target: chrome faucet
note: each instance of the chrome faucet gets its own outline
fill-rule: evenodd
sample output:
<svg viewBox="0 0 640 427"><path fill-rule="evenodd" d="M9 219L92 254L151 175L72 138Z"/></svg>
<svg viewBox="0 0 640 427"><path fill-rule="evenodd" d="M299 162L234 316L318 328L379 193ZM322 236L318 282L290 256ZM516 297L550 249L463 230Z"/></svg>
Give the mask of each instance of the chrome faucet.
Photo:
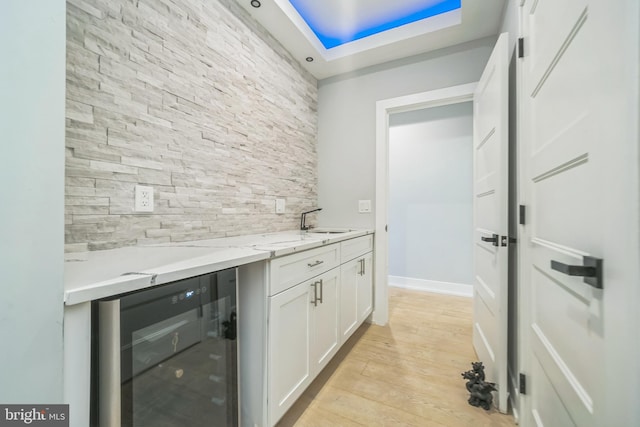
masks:
<svg viewBox="0 0 640 427"><path fill-rule="evenodd" d="M306 231L310 229L310 227L306 225L306 215L313 212L320 211L322 210L322 208L318 208L316 209L310 210L302 213L301 216L300 230L302 231Z"/></svg>

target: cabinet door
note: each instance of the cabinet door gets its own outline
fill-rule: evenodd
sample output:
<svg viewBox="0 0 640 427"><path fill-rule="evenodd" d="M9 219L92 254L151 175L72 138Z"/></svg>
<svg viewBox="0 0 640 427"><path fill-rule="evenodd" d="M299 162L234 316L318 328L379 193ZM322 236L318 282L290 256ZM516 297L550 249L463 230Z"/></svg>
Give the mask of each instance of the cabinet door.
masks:
<svg viewBox="0 0 640 427"><path fill-rule="evenodd" d="M362 323L369 315L372 311L373 295L372 289L373 279L373 260L372 253L370 252L359 259L359 263L362 263L357 276L357 301L358 321L358 325Z"/></svg>
<svg viewBox="0 0 640 427"><path fill-rule="evenodd" d="M312 309L311 358L312 364L312 377L315 377L324 367L335 354L339 347L338 318L338 285L340 273L340 269L335 268L313 279L312 283L316 283L318 300L316 305L311 305Z"/></svg>
<svg viewBox="0 0 640 427"><path fill-rule="evenodd" d="M269 424L274 425L302 393L311 382L310 361L310 339L313 293L308 283L305 282L269 298L270 306L269 338L268 342L269 352Z"/></svg>
<svg viewBox="0 0 640 427"><path fill-rule="evenodd" d="M357 304L357 297L358 285L357 283L358 275L361 270L361 263L358 259L347 262L341 266L341 275L339 287L340 291L339 309L340 315L339 323L340 327L340 335L341 343L344 343L356 329L358 325L359 310Z"/></svg>

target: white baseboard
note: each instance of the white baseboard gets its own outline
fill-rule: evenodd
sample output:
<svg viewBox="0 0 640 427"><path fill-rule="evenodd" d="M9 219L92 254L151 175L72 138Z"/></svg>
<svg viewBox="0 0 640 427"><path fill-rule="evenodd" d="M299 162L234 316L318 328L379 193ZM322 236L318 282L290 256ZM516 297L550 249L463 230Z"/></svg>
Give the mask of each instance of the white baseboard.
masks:
<svg viewBox="0 0 640 427"><path fill-rule="evenodd" d="M473 296L473 285L469 284L465 284L445 282L421 279L410 278L390 275L388 279L389 286L415 290L445 294L458 296L471 297Z"/></svg>

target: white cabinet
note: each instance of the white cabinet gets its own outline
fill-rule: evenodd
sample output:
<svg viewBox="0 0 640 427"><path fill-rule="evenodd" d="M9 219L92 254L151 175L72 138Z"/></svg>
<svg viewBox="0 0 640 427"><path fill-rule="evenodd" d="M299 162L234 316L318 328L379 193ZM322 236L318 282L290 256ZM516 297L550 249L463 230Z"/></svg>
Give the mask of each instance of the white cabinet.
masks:
<svg viewBox="0 0 640 427"><path fill-rule="evenodd" d="M302 393L311 382L311 372L310 339L312 328L311 322L312 308L312 289L308 283L302 283L276 295L270 298L269 348L268 355L269 400L270 426L276 422Z"/></svg>
<svg viewBox="0 0 640 427"><path fill-rule="evenodd" d="M340 273L339 268L335 268L313 279L314 283L314 292L317 291L312 308L312 317L311 324L312 328L311 339L311 359L312 365L311 372L313 378L321 371L336 353L339 347L338 320L338 288Z"/></svg>
<svg viewBox="0 0 640 427"><path fill-rule="evenodd" d="M343 263L341 267L340 292L340 327L341 343L344 343L371 313L373 297L372 293L372 247L373 241L371 235L349 240L341 243L341 258Z"/></svg>
<svg viewBox="0 0 640 427"><path fill-rule="evenodd" d="M357 302L358 282L357 284L358 273L361 265L357 260L353 260L341 265L340 298L340 325L341 343L345 342L358 327L358 307Z"/></svg>
<svg viewBox="0 0 640 427"><path fill-rule="evenodd" d="M270 267L269 282L270 290L269 295L274 295L312 277L318 275L335 267L339 266L341 260L340 251L340 244L333 244L277 258L270 262Z"/></svg>
<svg viewBox="0 0 640 427"><path fill-rule="evenodd" d="M371 314L373 307L373 291L372 287L373 283L372 277L373 273L373 256L371 251L358 259L358 264L361 264L361 271L358 271L357 276L357 302L358 324L360 324Z"/></svg>
<svg viewBox="0 0 640 427"><path fill-rule="evenodd" d="M256 283L264 283L263 288L255 284L251 291L255 297L258 292L266 297L266 316L257 303L251 306L252 314L245 314L245 318L251 319L246 326L256 330L266 324L266 337L263 341L266 349L266 369L261 371L259 344L246 343L245 348L250 347L256 357L248 357L246 364L254 378L266 372L264 392L244 393L250 400L243 405L248 409L243 419L243 425L275 425L334 356L340 347L372 311L372 235L367 235L275 258L267 262L263 272L265 281L260 281L258 269L250 276L250 269L240 269L247 277L254 277ZM243 387L255 387L255 383L247 378Z"/></svg>
<svg viewBox="0 0 640 427"><path fill-rule="evenodd" d="M373 236L371 235L364 236L347 240L340 243L341 248L340 257L341 263L344 263L367 253L373 251Z"/></svg>
<svg viewBox="0 0 640 427"><path fill-rule="evenodd" d="M315 377L326 365L338 350L340 340L338 330L338 290L340 275L340 244L335 244L276 259L270 262L269 271L270 282L268 344L268 389L269 425L274 425L291 406Z"/></svg>

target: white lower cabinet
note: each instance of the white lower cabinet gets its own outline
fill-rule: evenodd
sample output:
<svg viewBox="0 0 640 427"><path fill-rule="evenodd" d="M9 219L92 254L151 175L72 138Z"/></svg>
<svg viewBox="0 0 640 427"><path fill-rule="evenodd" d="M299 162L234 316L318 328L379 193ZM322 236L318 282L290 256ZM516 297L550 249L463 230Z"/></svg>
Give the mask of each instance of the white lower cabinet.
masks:
<svg viewBox="0 0 640 427"><path fill-rule="evenodd" d="M340 325L341 343L344 343L369 315L372 311L373 294L372 289L372 253L370 252L341 265L340 294Z"/></svg>
<svg viewBox="0 0 640 427"><path fill-rule="evenodd" d="M268 399L270 425L274 425L277 421L304 391L311 381L310 337L312 332L311 317L313 307L310 303L312 292L307 283L302 283L270 298L269 349L268 355L269 365L268 374L269 382Z"/></svg>
<svg viewBox="0 0 640 427"><path fill-rule="evenodd" d="M359 259L359 265L361 262L361 272L359 271L357 275L357 300L358 326L371 314L373 308L373 256L372 251L362 256L361 261Z"/></svg>
<svg viewBox="0 0 640 427"><path fill-rule="evenodd" d="M267 426L274 426L334 356L342 345L372 312L372 254L373 236L367 235L272 259L266 265L264 286L260 288L257 269L253 274L256 278L253 293L266 292L267 325L266 330L266 395L259 399L261 392L245 393L249 398L244 404L247 410L242 424L248 426L263 425L255 421L263 416ZM248 342L244 345L255 350L255 357L248 356L247 367L254 377L260 373L260 345ZM248 326L260 330L261 309L255 304L254 313L244 315ZM254 384L248 378L243 384L247 387ZM241 269L249 278L250 269Z"/></svg>
<svg viewBox="0 0 640 427"><path fill-rule="evenodd" d="M336 353L339 347L338 320L339 315L338 310L338 286L340 275L340 269L335 268L314 279L315 284L315 288L318 292L318 297L315 298L315 302L312 306L312 319L311 324L312 328L311 341L311 361L312 362L311 373L314 378L326 365Z"/></svg>
<svg viewBox="0 0 640 427"><path fill-rule="evenodd" d="M344 343L358 327L358 309L357 300L358 284L357 280L360 267L358 260L353 260L341 265L340 300L340 326L341 342Z"/></svg>
<svg viewBox="0 0 640 427"><path fill-rule="evenodd" d="M269 351L269 411L270 425L274 425L298 398L315 377L333 357L339 348L338 321L338 285L340 269L336 268L301 283L270 298Z"/></svg>

